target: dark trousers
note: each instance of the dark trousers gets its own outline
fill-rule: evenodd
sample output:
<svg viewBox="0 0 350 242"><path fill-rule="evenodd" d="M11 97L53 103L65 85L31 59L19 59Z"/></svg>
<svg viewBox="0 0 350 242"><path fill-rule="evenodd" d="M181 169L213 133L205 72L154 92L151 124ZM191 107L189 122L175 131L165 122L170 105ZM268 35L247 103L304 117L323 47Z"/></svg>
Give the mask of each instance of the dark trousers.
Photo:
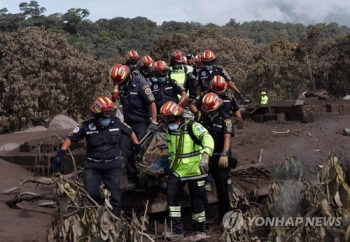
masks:
<svg viewBox="0 0 350 242"><path fill-rule="evenodd" d="M121 208L121 193L120 188L121 166L121 162L118 158L118 160L110 162L104 163L99 163L90 161L86 161L84 165L84 188L88 193L95 201L101 205L105 204L104 203L105 199L101 194L100 187L102 181L105 187L111 192L110 203L113 208L112 212L117 216L120 216Z"/></svg>
<svg viewBox="0 0 350 242"><path fill-rule="evenodd" d="M227 181L229 177L229 168L221 168L218 166L218 162L220 158L220 156L218 155L214 155L210 157L209 164L209 169L214 179L217 191L218 206L219 214L219 219L222 220L223 216L231 209L228 190L228 186Z"/></svg>
<svg viewBox="0 0 350 242"><path fill-rule="evenodd" d="M139 179L137 175L137 169L135 165L134 159L133 159L135 154L134 152L135 146L132 142L129 136L125 135L127 134L122 134L121 141L121 149L123 153L126 168L127 172L127 178L130 183L138 183ZM142 123L132 124L131 124L126 123L132 128L136 135L139 141L143 138L146 132L146 131L150 124L150 122L140 122Z"/></svg>
<svg viewBox="0 0 350 242"><path fill-rule="evenodd" d="M204 212L204 208L203 197L205 196L204 179L196 180L181 181L180 178L172 174L169 176L167 184L167 198L168 206L180 206L180 201L183 189L187 181L190 195L190 201L192 214L198 214ZM172 232L179 234L183 233L183 223L181 217L175 217L170 214L170 219L172 222ZM205 228L205 217L203 222L199 222L193 219L193 224L195 232L204 232ZM199 186L198 183L202 183Z"/></svg>

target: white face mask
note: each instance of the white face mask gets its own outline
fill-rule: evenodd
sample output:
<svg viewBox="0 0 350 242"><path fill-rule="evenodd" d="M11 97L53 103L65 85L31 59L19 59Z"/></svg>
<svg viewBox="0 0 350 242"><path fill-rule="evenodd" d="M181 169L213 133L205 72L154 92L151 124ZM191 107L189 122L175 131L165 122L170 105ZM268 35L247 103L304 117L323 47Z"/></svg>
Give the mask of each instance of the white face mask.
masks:
<svg viewBox="0 0 350 242"><path fill-rule="evenodd" d="M179 128L179 124L175 123L169 123L168 126L169 130L177 130Z"/></svg>

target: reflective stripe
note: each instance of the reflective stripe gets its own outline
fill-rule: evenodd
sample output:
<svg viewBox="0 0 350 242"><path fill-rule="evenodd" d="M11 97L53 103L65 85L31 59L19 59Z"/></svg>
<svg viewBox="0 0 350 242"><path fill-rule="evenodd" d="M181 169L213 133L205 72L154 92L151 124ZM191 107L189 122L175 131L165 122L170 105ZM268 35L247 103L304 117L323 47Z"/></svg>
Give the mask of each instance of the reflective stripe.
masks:
<svg viewBox="0 0 350 242"><path fill-rule="evenodd" d="M205 175L200 175L189 177L181 177L180 179L181 181L196 180L202 179L207 177L209 175L207 174L203 174ZM173 174L177 175L178 177L180 176L175 173Z"/></svg>
<svg viewBox="0 0 350 242"><path fill-rule="evenodd" d="M205 181L203 180L199 181L197 183L198 186L204 186L205 185Z"/></svg>
<svg viewBox="0 0 350 242"><path fill-rule="evenodd" d="M205 213L203 210L203 212L196 214L192 214L192 220L199 222L205 222L206 216L205 218Z"/></svg>
<svg viewBox="0 0 350 242"><path fill-rule="evenodd" d="M166 87L165 90L169 89L173 89L173 87Z"/></svg>
<svg viewBox="0 0 350 242"><path fill-rule="evenodd" d="M181 212L169 212L169 217L174 217L178 218L181 217Z"/></svg>
<svg viewBox="0 0 350 242"><path fill-rule="evenodd" d="M108 130L110 131L118 131L119 129L120 128L117 128L113 129Z"/></svg>
<svg viewBox="0 0 350 242"><path fill-rule="evenodd" d="M130 94L138 95L137 94L139 93L135 92L130 92Z"/></svg>
<svg viewBox="0 0 350 242"><path fill-rule="evenodd" d="M180 153L179 158L185 158L195 156L200 154L200 151L195 151L197 152L193 152L185 154L181 154Z"/></svg>
<svg viewBox="0 0 350 242"><path fill-rule="evenodd" d="M213 124L213 126L220 128L222 128L222 125Z"/></svg>
<svg viewBox="0 0 350 242"><path fill-rule="evenodd" d="M169 216L172 217L181 217L181 206L169 206Z"/></svg>
<svg viewBox="0 0 350 242"><path fill-rule="evenodd" d="M86 134L88 134L99 133L99 131L87 131Z"/></svg>

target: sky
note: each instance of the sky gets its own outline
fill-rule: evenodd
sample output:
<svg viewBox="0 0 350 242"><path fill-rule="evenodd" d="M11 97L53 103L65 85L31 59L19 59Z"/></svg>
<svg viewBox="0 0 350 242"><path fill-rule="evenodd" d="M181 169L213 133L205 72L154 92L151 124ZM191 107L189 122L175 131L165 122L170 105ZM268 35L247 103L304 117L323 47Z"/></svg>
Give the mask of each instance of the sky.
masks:
<svg viewBox="0 0 350 242"><path fill-rule="evenodd" d="M48 10L43 14L47 16L54 13L65 13L72 8L80 8L90 10L90 15L86 18L95 21L102 18L109 19L116 17L120 17L133 18L139 16L145 17L161 25L163 21L192 22L198 22L202 24L213 23L221 26L226 24L230 19L234 19L238 23L264 20L273 22L274 21L285 23L300 23L306 25L312 24L336 22L340 25L346 25L350 27L350 0L215 0L177 0L173 1L155 0L130 0L126 1L110 0L37 0L40 6ZM9 13L20 13L19 4L23 2L29 3L31 1L17 0L0 0L0 9L7 8Z"/></svg>

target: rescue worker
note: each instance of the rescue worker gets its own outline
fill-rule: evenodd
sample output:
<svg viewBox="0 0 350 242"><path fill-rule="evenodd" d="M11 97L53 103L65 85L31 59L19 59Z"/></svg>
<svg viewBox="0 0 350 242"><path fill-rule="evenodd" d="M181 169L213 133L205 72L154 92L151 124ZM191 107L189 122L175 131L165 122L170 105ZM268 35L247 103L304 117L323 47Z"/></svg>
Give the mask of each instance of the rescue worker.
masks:
<svg viewBox="0 0 350 242"><path fill-rule="evenodd" d="M138 67L139 71L144 78L147 80L150 86L152 83L152 79L151 68L153 63L154 63L153 59L149 56L146 55L146 56L141 57L139 61L138 62Z"/></svg>
<svg viewBox="0 0 350 242"><path fill-rule="evenodd" d="M237 128L241 130L243 129L244 123L240 110L239 106L236 101L235 99L230 99L227 94L228 84L222 76L217 75L210 81L209 86L209 90L206 92L201 93L191 104L189 108L190 108L191 112L195 115L197 121L200 120L201 115L200 111L203 100L203 97L208 93L212 92L216 94L223 100L223 105L219 108L230 117L232 112L237 122Z"/></svg>
<svg viewBox="0 0 350 242"><path fill-rule="evenodd" d="M201 93L207 91L209 88L209 83L213 78L214 76L219 75L223 77L228 83L229 87L235 92L238 93L240 100L244 98L235 84L231 79L227 73L227 72L220 68L214 65L216 61L216 56L213 51L209 50L205 50L203 53L201 61L205 67L199 71L198 79L197 96Z"/></svg>
<svg viewBox="0 0 350 242"><path fill-rule="evenodd" d="M210 157L209 164L209 169L214 179L217 190L218 207L219 215L219 220L222 221L223 216L231 209L228 190L228 185L229 171L230 167L235 169L236 161L231 154L231 139L234 135L233 123L228 115L224 112L220 108L224 101L218 97L215 93L209 93L204 96L201 107L203 113L201 123L208 131L213 138L215 143L213 155Z"/></svg>
<svg viewBox="0 0 350 242"><path fill-rule="evenodd" d="M128 52L125 57L126 59L126 61L124 65L125 65L129 66L131 71L137 71L137 65L140 58L140 57L137 51L135 50L132 50L128 51Z"/></svg>
<svg viewBox="0 0 350 242"><path fill-rule="evenodd" d="M187 102L188 97L186 93L185 88L174 80L168 77L169 69L167 64L163 61L159 60L159 61L155 62L152 68L153 75L157 78L157 82L152 82L151 89L155 98L155 102L157 107L158 114L160 109L166 101L172 101L176 103L181 106ZM180 95L180 99L179 100L178 95Z"/></svg>
<svg viewBox="0 0 350 242"><path fill-rule="evenodd" d="M140 141L149 130L157 130L157 112L154 95L153 95L149 85L145 79L132 73L129 67L121 64L116 64L111 68L110 76L114 83L114 84L119 86L120 99L123 109L124 120L134 131L138 139ZM139 182L139 180L133 157L134 157L134 146L124 134L121 144L121 147L124 157L127 173L128 183L125 190L134 190ZM156 181L151 180L149 185L156 185Z"/></svg>
<svg viewBox="0 0 350 242"><path fill-rule="evenodd" d="M122 65L125 65L129 67L131 71L135 73L136 75L140 75L140 73L138 69L137 70L137 65L140 58L139 54L134 50L129 50L125 57L126 58L126 62ZM111 100L114 102L116 102L119 96L119 94L118 85L114 85L114 90L113 88Z"/></svg>
<svg viewBox="0 0 350 242"><path fill-rule="evenodd" d="M265 91L264 91L262 92L261 93L261 100L260 104L264 104L263 105L268 103L268 97Z"/></svg>
<svg viewBox="0 0 350 242"><path fill-rule="evenodd" d="M212 153L214 146L213 139L202 125L193 121L183 118L184 109L172 101L168 101L161 107L160 114L160 118L166 125L167 140L169 152L170 172L167 183L167 199L169 210L169 216L172 223L172 232L163 233L163 236L168 239L181 239L183 236L183 223L181 219L181 211L180 200L183 188L187 182L189 189L194 230L196 234L190 241L198 241L207 238L205 232L205 217L204 206L202 197L205 196L204 181L208 171L208 160Z"/></svg>
<svg viewBox="0 0 350 242"><path fill-rule="evenodd" d="M170 70L169 74L169 78L172 79L173 79L178 83L182 85L184 85L187 73L188 73L187 67L185 66L184 65L184 58L183 53L179 50L174 50L171 55L171 57L169 69Z"/></svg>
<svg viewBox="0 0 350 242"><path fill-rule="evenodd" d="M195 58L193 54L190 53L186 55L187 59L187 65L192 66L196 63L193 62L195 62Z"/></svg>
<svg viewBox="0 0 350 242"><path fill-rule="evenodd" d="M189 96L188 105L195 99L197 95L196 94L198 82L198 71L203 67L201 63L201 56L199 55L198 54L195 58L195 64L192 72L189 72L186 77L186 80L184 86Z"/></svg>
<svg viewBox="0 0 350 242"><path fill-rule="evenodd" d="M120 217L121 209L121 198L120 183L122 162L119 158L119 147L123 134L127 137L139 148L138 140L135 134L129 126L121 122L118 118L114 116L115 110L113 102L108 97L98 97L90 107L90 110L95 116L83 122L72 131L65 140L57 154L52 161L52 168L54 172L62 170L65 163L65 154L73 142L76 143L85 138L87 143L86 154L86 159L84 165L84 188L93 199L98 203L102 205L105 200L100 191L101 181L111 194L110 201L113 208L112 213Z"/></svg>

